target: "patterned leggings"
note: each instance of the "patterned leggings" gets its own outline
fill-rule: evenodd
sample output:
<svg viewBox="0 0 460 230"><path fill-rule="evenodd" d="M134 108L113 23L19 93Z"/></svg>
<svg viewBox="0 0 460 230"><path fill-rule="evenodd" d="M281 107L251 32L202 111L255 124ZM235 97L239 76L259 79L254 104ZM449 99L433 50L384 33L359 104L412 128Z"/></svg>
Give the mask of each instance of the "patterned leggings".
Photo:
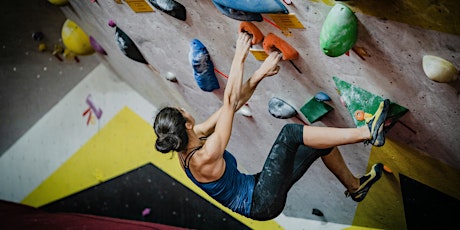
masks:
<svg viewBox="0 0 460 230"><path fill-rule="evenodd" d="M271 149L261 172L255 175L256 179L250 215L249 217L256 220L267 220L275 218L283 211L286 201L288 192L295 182L300 179L315 160L322 156L329 154L333 148L325 149L314 149L303 144L303 125L297 124L288 124L283 127Z"/></svg>

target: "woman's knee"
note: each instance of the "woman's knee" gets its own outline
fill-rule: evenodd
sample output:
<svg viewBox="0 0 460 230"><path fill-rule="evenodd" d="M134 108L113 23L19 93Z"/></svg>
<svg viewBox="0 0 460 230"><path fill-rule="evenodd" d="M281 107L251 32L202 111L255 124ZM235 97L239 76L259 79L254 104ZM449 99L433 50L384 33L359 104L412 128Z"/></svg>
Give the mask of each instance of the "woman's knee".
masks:
<svg viewBox="0 0 460 230"><path fill-rule="evenodd" d="M303 144L303 125L297 124L285 124L281 130L278 136L277 141L280 141L285 143L294 144Z"/></svg>

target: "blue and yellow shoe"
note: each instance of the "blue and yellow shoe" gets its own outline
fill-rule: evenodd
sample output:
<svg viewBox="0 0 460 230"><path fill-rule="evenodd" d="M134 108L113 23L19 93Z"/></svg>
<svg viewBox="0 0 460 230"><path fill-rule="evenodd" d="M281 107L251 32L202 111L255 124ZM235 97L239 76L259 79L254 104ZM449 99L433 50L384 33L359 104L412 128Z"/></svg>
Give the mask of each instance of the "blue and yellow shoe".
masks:
<svg viewBox="0 0 460 230"><path fill-rule="evenodd" d="M345 196L347 197L351 196L352 199L357 202L361 202L366 196L369 190L374 183L380 179L383 171L383 165L382 163L378 163L373 165L370 172L360 178L360 185L358 189L354 192L345 191Z"/></svg>
<svg viewBox="0 0 460 230"><path fill-rule="evenodd" d="M388 114L390 102L387 98L385 100L381 102L378 109L372 117L368 120L366 122L368 125L371 135L370 139L367 140L363 143L367 144L371 144L378 147L383 146L385 142L385 133L384 124Z"/></svg>

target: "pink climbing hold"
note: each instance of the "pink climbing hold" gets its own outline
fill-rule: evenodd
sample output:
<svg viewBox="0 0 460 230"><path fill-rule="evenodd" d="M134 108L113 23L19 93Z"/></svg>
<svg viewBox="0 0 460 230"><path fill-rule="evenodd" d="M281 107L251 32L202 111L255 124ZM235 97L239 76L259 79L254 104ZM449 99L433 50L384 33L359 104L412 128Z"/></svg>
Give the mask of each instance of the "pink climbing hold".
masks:
<svg viewBox="0 0 460 230"><path fill-rule="evenodd" d="M115 27L116 25L115 21L114 20L110 20L109 19L108 24L110 27Z"/></svg>
<svg viewBox="0 0 460 230"><path fill-rule="evenodd" d="M150 208L145 208L142 212L142 216L145 216L150 214L151 210Z"/></svg>

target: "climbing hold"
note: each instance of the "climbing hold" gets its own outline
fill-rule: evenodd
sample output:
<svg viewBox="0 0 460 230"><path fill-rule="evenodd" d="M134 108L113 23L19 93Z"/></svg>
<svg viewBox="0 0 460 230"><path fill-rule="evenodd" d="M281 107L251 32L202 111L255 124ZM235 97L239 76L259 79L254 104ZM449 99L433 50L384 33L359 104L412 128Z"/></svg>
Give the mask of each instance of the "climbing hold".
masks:
<svg viewBox="0 0 460 230"><path fill-rule="evenodd" d="M371 57L371 56L364 47L356 46L351 49L358 54L363 60L364 58L362 57Z"/></svg>
<svg viewBox="0 0 460 230"><path fill-rule="evenodd" d="M238 113L242 114L244 116L248 117L252 117L252 114L250 109L247 105L243 105L238 111Z"/></svg>
<svg viewBox="0 0 460 230"><path fill-rule="evenodd" d="M435 56L430 55L426 55L424 56L423 57L423 62L422 60L423 69L428 78L434 81L442 83L446 83L450 82L455 81L458 79L458 74L457 70L454 65L450 62L442 58Z"/></svg>
<svg viewBox="0 0 460 230"><path fill-rule="evenodd" d="M138 62L148 65L148 63L138 48L132 40L124 31L119 28L113 20L109 20L108 25L116 28L115 35L115 39L118 46L123 53L129 58Z"/></svg>
<svg viewBox="0 0 460 230"><path fill-rule="evenodd" d="M76 23L71 20L67 19L63 25L61 33L62 40L66 48L78 55L88 55L94 53L94 49L91 46L90 42L89 37Z"/></svg>
<svg viewBox="0 0 460 230"><path fill-rule="evenodd" d="M354 114L355 119L358 121L364 121L365 119L365 112L362 110L356 110Z"/></svg>
<svg viewBox="0 0 460 230"><path fill-rule="evenodd" d="M345 53L351 49L355 43L357 39L358 31L358 24L357 19L355 15L345 4L338 3L333 6L331 10L328 14L323 24L320 34L320 46L323 52L327 55L331 57L336 57L341 55Z"/></svg>
<svg viewBox="0 0 460 230"><path fill-rule="evenodd" d="M312 213L313 215L320 216L324 216L324 215L319 209L313 208Z"/></svg>
<svg viewBox="0 0 460 230"><path fill-rule="evenodd" d="M154 7L164 12L169 15L183 21L187 20L186 19L186 8L181 4L173 0L148 0Z"/></svg>
<svg viewBox="0 0 460 230"><path fill-rule="evenodd" d="M330 111L334 108L324 102L318 101L316 99L312 98L304 104L300 109L300 111L307 119L310 123L313 123L319 120Z"/></svg>
<svg viewBox="0 0 460 230"><path fill-rule="evenodd" d="M315 99L318 101L331 101L331 99L327 94L323 92L320 92L315 95Z"/></svg>
<svg viewBox="0 0 460 230"><path fill-rule="evenodd" d="M271 115L276 118L286 119L291 118L297 115L297 112L295 108L283 100L276 97L272 97L269 102L268 105L268 110Z"/></svg>
<svg viewBox="0 0 460 230"><path fill-rule="evenodd" d="M347 105L343 98L344 97L340 97L340 101L345 108L347 108Z"/></svg>
<svg viewBox="0 0 460 230"><path fill-rule="evenodd" d="M392 173L391 167L390 169L387 165L384 165L383 168L384 171L388 173Z"/></svg>
<svg viewBox="0 0 460 230"><path fill-rule="evenodd" d="M264 39L263 43L263 47L266 53L269 54L273 51L280 51L283 55L283 60L293 60L298 59L299 55L299 53L290 45L285 41L276 35L272 33L269 33Z"/></svg>
<svg viewBox="0 0 460 230"><path fill-rule="evenodd" d="M151 209L149 208L145 208L142 212L142 216L144 216L144 217L150 214L151 213Z"/></svg>
<svg viewBox="0 0 460 230"><path fill-rule="evenodd" d="M214 65L211 59L208 51L206 47L197 39L193 39L190 43L189 61L193 68L194 72L194 77L198 85L203 91L210 92L216 89L220 88L217 78L214 71Z"/></svg>
<svg viewBox="0 0 460 230"><path fill-rule="evenodd" d="M226 7L234 9L240 11L255 13L266 14L274 14L279 13L288 14L289 12L282 2L278 0L250 0L252 1L246 0L212 0L217 4Z"/></svg>
<svg viewBox="0 0 460 230"><path fill-rule="evenodd" d="M41 42L38 47L38 50L41 52L43 52L47 49L46 44Z"/></svg>
<svg viewBox="0 0 460 230"><path fill-rule="evenodd" d="M107 54L103 47L91 36L89 36L91 46L92 46L95 51L101 54L106 55L107 55Z"/></svg>
<svg viewBox="0 0 460 230"><path fill-rule="evenodd" d="M251 35L252 35L252 39L251 44L253 45L261 43L263 41L264 37L263 33L260 30L257 26L250 22L242 22L240 23L239 32L246 32Z"/></svg>
<svg viewBox="0 0 460 230"><path fill-rule="evenodd" d="M66 48L65 50L64 48L63 56L64 58L69 59L73 59L75 56L75 54L70 50Z"/></svg>
<svg viewBox="0 0 460 230"><path fill-rule="evenodd" d="M32 34L32 36L35 41L39 41L43 40L44 36L45 35L41 32L36 32Z"/></svg>
<svg viewBox="0 0 460 230"><path fill-rule="evenodd" d="M115 27L116 25L115 21L114 20L110 20L109 19L108 24L110 27Z"/></svg>
<svg viewBox="0 0 460 230"><path fill-rule="evenodd" d="M177 80L175 74L171 72L166 72L166 73L164 77L168 80L172 82L177 82Z"/></svg>
<svg viewBox="0 0 460 230"><path fill-rule="evenodd" d="M49 0L47 1L53 4L53 5L62 6L68 4L68 0Z"/></svg>
<svg viewBox="0 0 460 230"><path fill-rule="evenodd" d="M254 13L237 10L221 5L217 3L216 4L215 0L212 1L218 10L224 15L230 18L241 21L256 21L260 22L263 21L263 16L259 13Z"/></svg>

